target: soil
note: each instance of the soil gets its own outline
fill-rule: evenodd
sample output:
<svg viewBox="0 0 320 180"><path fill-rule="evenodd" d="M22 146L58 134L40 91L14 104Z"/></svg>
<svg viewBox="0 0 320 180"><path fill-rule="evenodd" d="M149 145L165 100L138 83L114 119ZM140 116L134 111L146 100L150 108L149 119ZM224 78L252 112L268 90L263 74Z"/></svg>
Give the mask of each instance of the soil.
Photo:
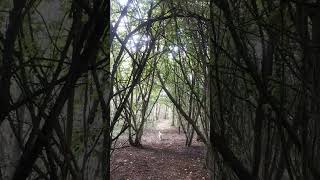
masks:
<svg viewBox="0 0 320 180"><path fill-rule="evenodd" d="M125 148L121 148L114 151L111 162L111 179L116 180L144 180L148 179L155 180L197 180L208 179L208 175L204 165L205 161L204 159L205 151L204 145L200 142L194 141L191 147L185 147L185 138L183 133L179 134L177 128L164 126L160 124L156 129L148 129L144 131L142 142L143 147L139 148L125 145ZM158 134L160 130L162 134L162 140L159 139Z"/></svg>

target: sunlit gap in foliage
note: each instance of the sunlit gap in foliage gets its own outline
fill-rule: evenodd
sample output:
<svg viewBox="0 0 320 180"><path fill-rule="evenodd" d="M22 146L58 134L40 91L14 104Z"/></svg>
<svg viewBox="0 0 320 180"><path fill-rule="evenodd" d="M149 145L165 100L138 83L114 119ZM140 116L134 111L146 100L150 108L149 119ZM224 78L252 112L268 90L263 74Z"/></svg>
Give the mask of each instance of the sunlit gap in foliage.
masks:
<svg viewBox="0 0 320 180"><path fill-rule="evenodd" d="M125 6L127 4L128 0L117 0L117 1L120 5Z"/></svg>
<svg viewBox="0 0 320 180"><path fill-rule="evenodd" d="M121 72L129 71L132 67L133 63L131 58L131 56L135 56L140 53L145 51L148 47L151 40L148 34L143 33L139 32L139 31L133 34L129 35L130 32L135 29L138 22L144 19L147 19L147 11L144 11L145 6L149 7L152 0L140 1L131 0L130 2L127 0L115 0L114 2L115 8L119 8L119 10L123 9L127 5L129 6L128 10L128 14L131 16L126 16L122 17L116 29L118 35L123 41L129 34L128 41L126 47L129 52L123 54L122 62L120 65L120 69L125 70ZM111 25L115 26L117 21L113 21ZM114 15L119 17L120 14L116 13ZM116 17L114 17L114 19L119 19ZM117 12L118 10L114 11Z"/></svg>

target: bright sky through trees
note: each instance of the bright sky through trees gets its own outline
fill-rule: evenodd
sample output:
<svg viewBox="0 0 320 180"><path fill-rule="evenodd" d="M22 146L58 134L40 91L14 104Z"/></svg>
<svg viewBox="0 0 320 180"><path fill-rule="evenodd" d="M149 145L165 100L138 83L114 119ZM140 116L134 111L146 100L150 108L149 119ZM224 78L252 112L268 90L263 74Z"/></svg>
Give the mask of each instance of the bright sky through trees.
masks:
<svg viewBox="0 0 320 180"><path fill-rule="evenodd" d="M127 0L116 0L120 3L119 4L123 6L127 4L126 3L129 1Z"/></svg>

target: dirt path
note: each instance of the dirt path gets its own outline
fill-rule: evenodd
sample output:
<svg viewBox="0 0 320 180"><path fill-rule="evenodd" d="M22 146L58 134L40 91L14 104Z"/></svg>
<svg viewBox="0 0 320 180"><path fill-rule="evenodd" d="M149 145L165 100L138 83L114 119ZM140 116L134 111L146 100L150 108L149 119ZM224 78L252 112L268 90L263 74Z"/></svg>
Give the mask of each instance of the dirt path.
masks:
<svg viewBox="0 0 320 180"><path fill-rule="evenodd" d="M195 141L192 147L184 147L184 134L179 135L177 130L170 127L165 126L165 123L161 123L157 129L160 129L163 134L163 141L158 140L158 130L146 130L143 137L143 147L142 149L131 147L116 150L113 155L111 171L113 180L143 180L147 179L156 180L180 180L195 180L208 179L206 170L204 168L204 149L203 145Z"/></svg>

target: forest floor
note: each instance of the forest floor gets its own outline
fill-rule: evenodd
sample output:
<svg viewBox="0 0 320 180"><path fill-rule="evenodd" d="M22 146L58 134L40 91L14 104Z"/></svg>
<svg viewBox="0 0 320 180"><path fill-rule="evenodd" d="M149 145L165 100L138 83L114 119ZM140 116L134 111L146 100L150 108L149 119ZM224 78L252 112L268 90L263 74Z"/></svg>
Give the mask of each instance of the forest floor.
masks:
<svg viewBox="0 0 320 180"><path fill-rule="evenodd" d="M144 180L148 179L153 180L197 180L208 179L207 171L204 167L205 147L200 142L194 141L191 147L185 147L185 137L182 132L179 135L177 128L173 127L169 127L166 125L167 121L162 123L158 124L156 128L145 130L142 140L143 147L139 148L127 146L124 148L118 149L114 151L111 163L111 172L113 180ZM159 140L158 135L159 129L163 135L162 141Z"/></svg>

